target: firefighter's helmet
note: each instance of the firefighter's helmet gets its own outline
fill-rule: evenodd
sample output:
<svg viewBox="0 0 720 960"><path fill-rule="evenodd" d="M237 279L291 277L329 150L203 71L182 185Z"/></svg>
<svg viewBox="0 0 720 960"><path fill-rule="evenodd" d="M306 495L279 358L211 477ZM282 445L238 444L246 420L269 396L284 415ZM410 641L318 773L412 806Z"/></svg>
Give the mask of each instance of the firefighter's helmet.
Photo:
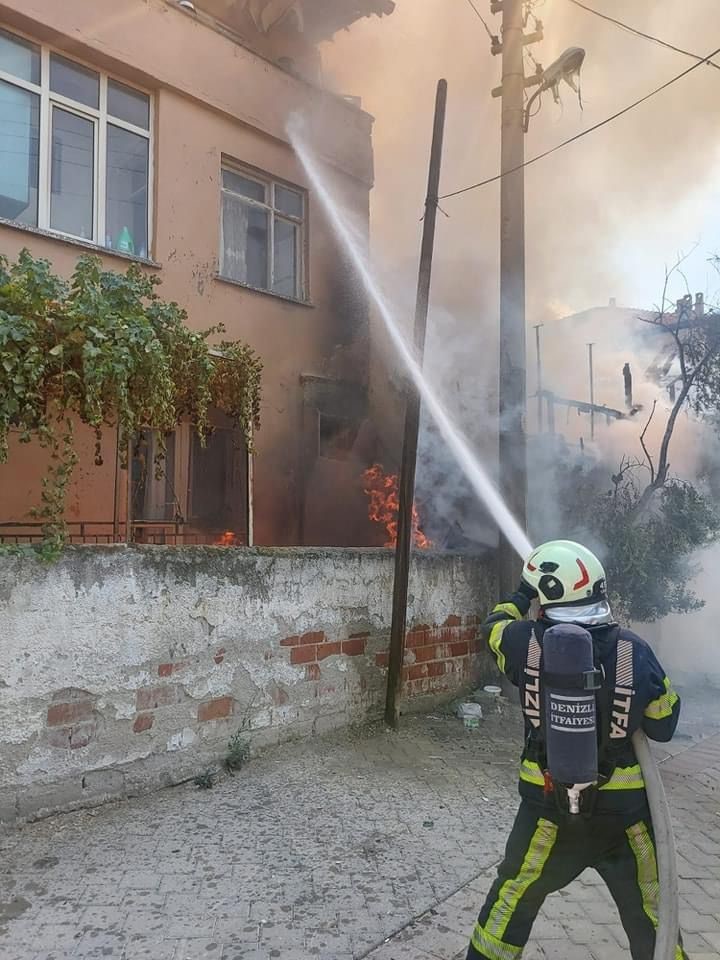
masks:
<svg viewBox="0 0 720 960"><path fill-rule="evenodd" d="M605 572L598 558L584 546L568 540L557 540L542 544L534 550L524 565L522 579L537 592L542 607L577 606L607 601Z"/></svg>

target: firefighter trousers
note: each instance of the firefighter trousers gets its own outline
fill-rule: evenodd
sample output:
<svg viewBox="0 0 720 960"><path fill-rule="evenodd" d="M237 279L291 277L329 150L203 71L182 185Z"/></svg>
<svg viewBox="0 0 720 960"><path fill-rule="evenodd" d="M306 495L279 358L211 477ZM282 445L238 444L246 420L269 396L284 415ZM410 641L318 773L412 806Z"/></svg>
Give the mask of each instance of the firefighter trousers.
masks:
<svg viewBox="0 0 720 960"><path fill-rule="evenodd" d="M565 887L589 867L594 868L605 882L616 904L629 941L632 960L653 960L658 912L659 889L654 839L649 814L627 826L627 819L606 814L585 818L555 817L551 820L543 809L522 801L497 876L478 918L466 960L517 960L530 936L533 923L547 896ZM676 960L687 960L679 937Z"/></svg>

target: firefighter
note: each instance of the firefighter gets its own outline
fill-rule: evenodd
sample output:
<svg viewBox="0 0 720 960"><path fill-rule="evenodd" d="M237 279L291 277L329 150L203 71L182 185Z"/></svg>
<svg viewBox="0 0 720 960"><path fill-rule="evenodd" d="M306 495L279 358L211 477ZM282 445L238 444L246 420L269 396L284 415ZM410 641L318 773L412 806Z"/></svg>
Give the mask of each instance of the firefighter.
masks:
<svg viewBox="0 0 720 960"><path fill-rule="evenodd" d="M597 558L581 544L558 540L539 546L526 562L518 591L498 604L484 624L485 634L500 669L518 689L524 714L526 740L520 763L519 786L521 801L498 873L474 928L466 960L513 960L521 956L535 919L547 895L565 887L590 866L598 871L617 905L634 960L652 960L656 934L659 891L655 843L642 774L629 738L640 728L653 740L667 742L672 738L679 718L680 700L649 646L638 635L615 624L608 601L604 569ZM554 782L547 769L542 678L543 632L559 624L574 624L590 632L596 669L602 679L596 694L599 782L582 791L580 815L569 814L567 788ZM526 619L534 599L540 604L537 620ZM680 939L675 960L687 960Z"/></svg>

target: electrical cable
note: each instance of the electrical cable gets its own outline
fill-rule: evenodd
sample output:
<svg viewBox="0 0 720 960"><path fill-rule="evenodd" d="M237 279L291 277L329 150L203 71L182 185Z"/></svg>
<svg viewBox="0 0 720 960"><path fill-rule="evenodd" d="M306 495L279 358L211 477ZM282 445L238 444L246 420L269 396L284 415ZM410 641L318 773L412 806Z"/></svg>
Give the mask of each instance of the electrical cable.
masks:
<svg viewBox="0 0 720 960"><path fill-rule="evenodd" d="M495 35L491 31L489 27L487 22L478 9L473 1L474 0L467 0L468 4L482 23L488 36L491 40L491 41L495 40Z"/></svg>
<svg viewBox="0 0 720 960"><path fill-rule="evenodd" d="M682 72L614 114L547 150L531 158L525 162L477 183L440 196L437 200L442 200L455 197L499 181L503 178L541 160L616 120L652 98L688 75L702 65L710 62L711 58L720 53L719 47L706 57L701 59Z"/></svg>
<svg viewBox="0 0 720 960"><path fill-rule="evenodd" d="M579 0L569 0L569 2L582 9L635 35L686 56L700 62L706 62L716 69L720 70L720 65L709 60L706 60L699 55L681 48L659 38L644 32L585 4Z"/></svg>

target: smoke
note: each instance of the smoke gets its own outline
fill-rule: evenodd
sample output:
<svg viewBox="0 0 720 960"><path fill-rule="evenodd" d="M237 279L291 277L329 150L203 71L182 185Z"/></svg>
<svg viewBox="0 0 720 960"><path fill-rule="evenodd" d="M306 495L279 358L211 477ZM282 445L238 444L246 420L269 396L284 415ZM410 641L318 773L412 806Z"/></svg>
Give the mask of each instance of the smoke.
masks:
<svg viewBox="0 0 720 960"><path fill-rule="evenodd" d="M665 265L673 265L680 250L697 249L684 269L689 289L714 298L720 284L706 259L720 249L720 226L714 213L720 200L719 131L714 123L720 72L703 65L642 106L526 169L526 244L529 396L536 389L533 326L541 322L544 385L567 399L589 401L588 342L594 342L595 401L624 412L623 364L632 365L635 405L642 407L632 418L609 423L596 417L593 445L588 414L556 406L557 430L567 437L569 462L583 463L581 439L608 477L623 455L644 457L638 438L655 403L656 411L646 433L647 448L656 452L669 410L669 395L645 374L659 352L658 340L638 317L660 300ZM466 0L399 0L391 18L362 21L323 50L326 82L342 93L361 95L364 107L375 116L376 185L372 197L372 256L406 293L402 313L410 319L437 78L448 78L449 94L441 194L499 173L500 109L489 91L500 83L500 60L491 56L485 31ZM496 461L499 187L495 184L443 201L438 225L426 367L491 471ZM568 88L559 107L547 93L526 137L526 157L532 157L598 123L693 64L691 59L632 35L561 0L531 4L543 22L545 39L530 51L546 67L569 46L582 46L587 53L581 79L584 110ZM720 32L720 6L713 0L696 0L691 9L678 0L602 1L598 9L701 56L710 53ZM463 533L475 542L493 542L492 524L466 502L464 484L432 429L423 424L418 467L418 490L443 537L456 519L471 516ZM720 458L709 442L710 428L683 414L675 430L670 456L672 472L686 479L720 475ZM558 505L547 491L533 503L538 530L557 531ZM501 26L485 0L475 3L497 34ZM529 430L536 428L536 400L529 399ZM541 470L542 458L531 449L530 472ZM612 297L628 309L623 313L604 306ZM687 293L682 276L669 296Z"/></svg>
<svg viewBox="0 0 720 960"><path fill-rule="evenodd" d="M699 239L707 251L720 247L718 228L710 216L709 194L719 196L718 133L709 119L715 114L720 72L702 66L692 74L622 118L527 169L528 316L536 323L550 318L550 304L560 299L574 312L617 297L620 302L642 306L655 298L657 268ZM499 58L492 58L484 29L465 0L400 0L392 17L359 23L323 50L328 80L341 91L361 94L365 108L374 114L377 184L373 199L373 243L379 258L397 261L397 251L415 250L425 183L436 79L445 75L450 83L442 192L448 192L499 172L499 104L488 92L499 83ZM687 58L638 38L571 5L567 0L549 0L535 7L544 24L545 39L531 48L534 56L547 67L566 47L580 45L587 51L582 80L584 111L568 88L559 108L548 93L527 137L526 155L535 155L607 117L692 64ZM498 184L444 202L449 218L440 217L438 246L448 267L457 257L467 264L483 262L496 272L498 237ZM714 0L695 0L691 8L676 1L639 0L630 7L621 0L603 0L602 11L702 55L720 32L720 9ZM706 289L707 272L700 261L691 286ZM478 7L498 33L499 20L482 0Z"/></svg>

